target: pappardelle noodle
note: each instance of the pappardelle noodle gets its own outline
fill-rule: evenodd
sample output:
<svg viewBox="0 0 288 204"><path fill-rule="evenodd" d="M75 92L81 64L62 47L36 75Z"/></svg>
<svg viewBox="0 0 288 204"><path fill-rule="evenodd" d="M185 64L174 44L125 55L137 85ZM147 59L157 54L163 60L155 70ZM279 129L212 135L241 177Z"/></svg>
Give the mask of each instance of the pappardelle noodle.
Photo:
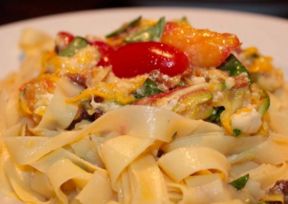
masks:
<svg viewBox="0 0 288 204"><path fill-rule="evenodd" d="M40 204L192 204L242 204L246 203L257 204L288 203L288 90L281 70L272 65L272 58L262 54L255 47L241 48L241 42L236 35L228 33L219 33L205 29L194 28L186 18L168 20L163 17L157 20L151 20L138 17L105 36L78 36L61 30L54 38L41 31L26 28L21 35L20 46L24 54L20 68L16 73L12 73L0 82L1 135L0 180L2 194L16 198L23 203Z"/></svg>

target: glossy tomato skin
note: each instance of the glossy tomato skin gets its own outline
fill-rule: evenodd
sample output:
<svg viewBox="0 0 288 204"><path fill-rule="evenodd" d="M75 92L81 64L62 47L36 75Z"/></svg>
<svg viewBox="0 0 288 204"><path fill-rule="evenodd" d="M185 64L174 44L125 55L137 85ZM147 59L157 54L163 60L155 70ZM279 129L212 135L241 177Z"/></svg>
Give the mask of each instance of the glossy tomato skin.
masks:
<svg viewBox="0 0 288 204"><path fill-rule="evenodd" d="M100 66L107 66L111 65L110 58L110 54L114 52L114 48L106 43L102 41L94 41L90 43L92 44L90 45L92 45L98 48L99 52L100 52L101 56L100 60L97 65Z"/></svg>
<svg viewBox="0 0 288 204"><path fill-rule="evenodd" d="M191 65L195 67L216 67L223 63L228 56L234 51L238 49L241 44L237 36L232 34L226 33L219 33L215 32L205 29L198 29L191 27L190 23L184 22L168 22L165 27L161 40L161 42L171 45L186 53L189 59Z"/></svg>
<svg viewBox="0 0 288 204"><path fill-rule="evenodd" d="M66 45L68 45L74 38L74 37L71 33L63 31L61 31L57 33L57 36L61 38L65 41Z"/></svg>
<svg viewBox="0 0 288 204"><path fill-rule="evenodd" d="M110 59L113 71L116 76L122 78L128 78L143 74L149 73L153 70L158 70L162 73L166 74L170 76L174 76L183 73L187 69L189 65L187 56L181 51L169 45L163 43L155 42L138 42L125 45L119 48L114 52L110 55Z"/></svg>
<svg viewBox="0 0 288 204"><path fill-rule="evenodd" d="M63 31L61 31L57 33L56 39L55 44L56 42L56 48L55 46L56 52L60 52L58 51L65 49L69 44L69 43L73 41L74 37L71 33Z"/></svg>

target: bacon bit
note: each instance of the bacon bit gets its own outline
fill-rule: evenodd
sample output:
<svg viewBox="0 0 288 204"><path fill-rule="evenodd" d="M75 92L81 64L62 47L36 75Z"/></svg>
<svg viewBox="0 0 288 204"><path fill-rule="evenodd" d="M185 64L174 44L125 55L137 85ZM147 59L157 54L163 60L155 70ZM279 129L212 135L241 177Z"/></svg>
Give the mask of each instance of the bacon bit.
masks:
<svg viewBox="0 0 288 204"><path fill-rule="evenodd" d="M235 79L235 83L234 88L237 88L235 89L240 88L247 87L249 84L249 80L247 75L243 74L236 76Z"/></svg>
<svg viewBox="0 0 288 204"><path fill-rule="evenodd" d="M86 77L84 75L77 73L67 73L66 76L73 82L84 88L87 88L86 81Z"/></svg>
<svg viewBox="0 0 288 204"><path fill-rule="evenodd" d="M161 149L160 148L157 152L157 157L159 158L166 153Z"/></svg>
<svg viewBox="0 0 288 204"><path fill-rule="evenodd" d="M75 128L75 125L83 120L87 120L92 122L99 118L100 116L104 114L104 112L100 109L95 109L95 113L94 113L91 115L90 116L84 108L80 108L78 111L78 112L75 118L70 125L65 129L70 130L71 130Z"/></svg>
<svg viewBox="0 0 288 204"><path fill-rule="evenodd" d="M272 193L279 193L288 194L288 180L278 180L274 185L269 191Z"/></svg>
<svg viewBox="0 0 288 204"><path fill-rule="evenodd" d="M164 88L164 90L170 90L176 87L179 83L181 78L180 77L182 76L169 77L169 76L162 73L158 70L153 70L149 75L151 79L152 80L156 82L157 84L161 86L161 88Z"/></svg>
<svg viewBox="0 0 288 204"><path fill-rule="evenodd" d="M283 194L284 198L284 203L287 204L288 202L288 180L280 180L276 182L273 187L269 189L269 192L275 194Z"/></svg>
<svg viewBox="0 0 288 204"><path fill-rule="evenodd" d="M93 101L97 103L100 103L104 101L105 100L101 97L99 96L93 96Z"/></svg>

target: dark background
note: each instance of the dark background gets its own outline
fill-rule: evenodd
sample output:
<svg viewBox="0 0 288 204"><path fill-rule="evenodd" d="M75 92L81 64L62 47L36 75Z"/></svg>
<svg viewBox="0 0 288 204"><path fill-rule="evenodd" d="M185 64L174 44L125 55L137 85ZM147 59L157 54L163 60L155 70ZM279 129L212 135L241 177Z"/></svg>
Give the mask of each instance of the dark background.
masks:
<svg viewBox="0 0 288 204"><path fill-rule="evenodd" d="M246 11L271 15L287 18L288 20L288 0L216 0L162 0L131 0L123 1L101 0L52 0L0 0L0 24L3 24L15 21L46 15L61 13L71 11L77 11L91 9L111 8L120 7L147 6L170 6L193 7L217 8L226 9L231 9L241 11Z"/></svg>

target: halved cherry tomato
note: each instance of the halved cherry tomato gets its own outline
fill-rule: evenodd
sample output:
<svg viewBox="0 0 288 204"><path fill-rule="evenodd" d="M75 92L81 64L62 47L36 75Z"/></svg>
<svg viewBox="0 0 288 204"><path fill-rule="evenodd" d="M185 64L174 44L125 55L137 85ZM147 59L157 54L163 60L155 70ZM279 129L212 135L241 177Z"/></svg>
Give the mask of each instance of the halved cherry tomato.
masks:
<svg viewBox="0 0 288 204"><path fill-rule="evenodd" d="M219 33L215 32L205 29L196 29L192 27L189 23L185 22L168 22L165 27L161 40L161 42L171 45L186 53L192 66L203 67L217 67L230 55L232 51L236 49L240 46L240 42L236 35L231 34L227 33Z"/></svg>
<svg viewBox="0 0 288 204"><path fill-rule="evenodd" d="M102 66L107 66L111 65L109 56L110 56L111 53L114 52L114 48L106 43L102 41L94 41L90 43L92 44L90 45L96 46L98 49L101 55L100 61L99 61L97 65Z"/></svg>
<svg viewBox="0 0 288 204"><path fill-rule="evenodd" d="M61 32L58 32L57 37L61 39L62 42L63 40L63 45L64 43L66 47L74 38L74 37L71 33L63 31L59 31Z"/></svg>
<svg viewBox="0 0 288 204"><path fill-rule="evenodd" d="M110 59L113 71L116 76L126 78L132 77L143 74L151 72L153 70L158 70L162 73L166 74L170 76L174 76L183 73L187 69L189 64L187 56L181 51L169 45L163 43L155 42L138 42L125 45L119 48L114 52L110 55Z"/></svg>

